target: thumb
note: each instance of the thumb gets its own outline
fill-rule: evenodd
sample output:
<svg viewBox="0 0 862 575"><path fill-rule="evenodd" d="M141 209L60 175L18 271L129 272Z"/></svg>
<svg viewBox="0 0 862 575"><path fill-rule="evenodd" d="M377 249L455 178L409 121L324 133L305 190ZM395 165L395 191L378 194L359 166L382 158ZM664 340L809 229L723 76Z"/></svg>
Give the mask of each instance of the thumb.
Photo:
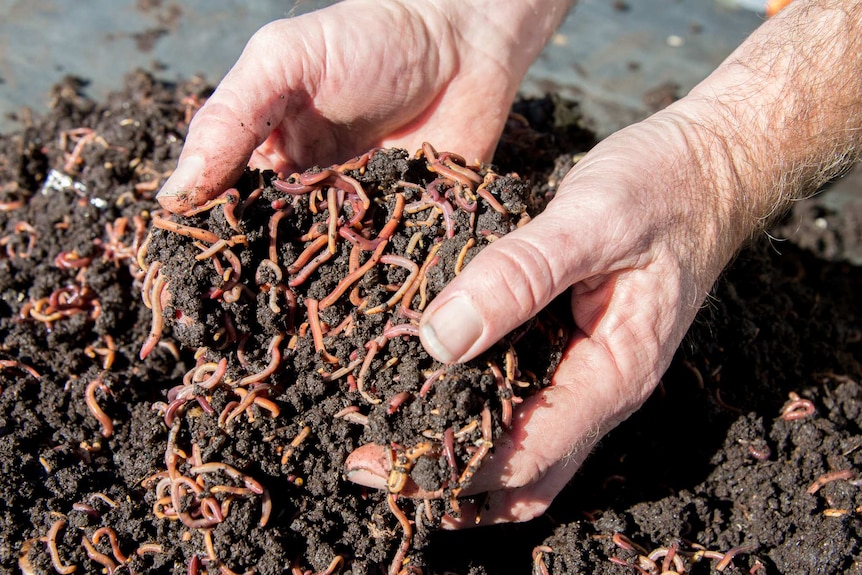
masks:
<svg viewBox="0 0 862 575"><path fill-rule="evenodd" d="M266 69L268 58L261 58L261 39L268 35L265 27L254 36L233 68L224 78L208 101L198 110L191 122L186 140L176 168L157 195L157 199L164 208L175 213L185 211L215 197L235 182L241 175L254 151L271 133L285 115L289 98L285 98L284 73Z"/></svg>
<svg viewBox="0 0 862 575"><path fill-rule="evenodd" d="M567 261L574 250L572 234L565 218L552 214L550 206L548 210L523 227L501 238L480 252L448 286L431 302L421 318L419 331L422 343L427 351L438 360L447 363L463 362L473 358L537 313L572 283L573 266Z"/></svg>

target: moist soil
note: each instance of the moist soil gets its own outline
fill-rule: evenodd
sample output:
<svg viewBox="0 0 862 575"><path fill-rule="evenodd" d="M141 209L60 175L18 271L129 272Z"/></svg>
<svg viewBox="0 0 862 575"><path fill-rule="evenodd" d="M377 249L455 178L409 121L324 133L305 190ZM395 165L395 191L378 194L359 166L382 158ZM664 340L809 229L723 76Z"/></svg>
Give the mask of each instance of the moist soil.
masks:
<svg viewBox="0 0 862 575"><path fill-rule="evenodd" d="M800 203L773 233L794 236L793 242L756 241L738 257L717 285L655 393L642 409L605 438L545 515L528 523L446 533L435 529L442 513L456 513L456 495L506 425L508 405L548 383L569 318L558 305L467 365L443 369L425 354L409 327L419 311L481 248L541 210L568 169L594 142L575 104L552 97L516 102L492 166L471 166L442 152L385 151L293 179L248 172L224 202L181 218L159 213L154 194L174 167L190 118L211 91L202 81L173 86L136 72L121 91L98 103L85 98L81 81L70 79L54 89L52 111L0 140L0 572L269 573L382 573L421 569L427 573L626 573L672 571L695 573L859 573L861 407L859 269L835 257L834 243L856 236L812 201ZM340 236L308 254L325 260L301 281L290 267L318 234L328 239L330 206L366 241L386 239L386 255L338 297L326 297L381 244ZM353 449L372 441L387 447L400 472L390 476L392 495L360 488L344 478L344 460ZM465 193L445 167L477 174L488 194ZM226 241L212 256L200 257L213 242L176 232L193 226ZM404 306L396 296L420 274L428 278ZM405 497L415 484L441 495L428 503ZM163 312L165 327L155 343L151 306ZM369 192L368 206L357 200L350 179ZM395 231L384 232L403 203Z"/></svg>

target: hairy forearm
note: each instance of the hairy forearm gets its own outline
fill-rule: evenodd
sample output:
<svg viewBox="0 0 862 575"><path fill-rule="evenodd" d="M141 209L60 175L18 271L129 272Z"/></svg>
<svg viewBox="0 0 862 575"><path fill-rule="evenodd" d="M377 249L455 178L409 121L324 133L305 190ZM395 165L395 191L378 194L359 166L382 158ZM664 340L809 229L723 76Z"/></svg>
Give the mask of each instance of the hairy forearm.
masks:
<svg viewBox="0 0 862 575"><path fill-rule="evenodd" d="M688 105L710 109L710 120L705 122L707 141L705 162L718 162L718 180L732 224L726 235L733 247L768 223L773 216L782 213L792 201L814 192L817 188L849 167L862 153L862 2L843 0L798 0L754 32L713 74L691 92Z"/></svg>

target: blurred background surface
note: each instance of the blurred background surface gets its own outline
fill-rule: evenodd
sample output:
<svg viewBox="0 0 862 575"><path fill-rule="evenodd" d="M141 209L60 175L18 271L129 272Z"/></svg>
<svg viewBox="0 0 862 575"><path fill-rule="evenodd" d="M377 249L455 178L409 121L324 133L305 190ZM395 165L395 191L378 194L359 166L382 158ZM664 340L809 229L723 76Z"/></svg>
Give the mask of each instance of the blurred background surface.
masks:
<svg viewBox="0 0 862 575"><path fill-rule="evenodd" d="M199 75L215 84L237 59L248 38L268 21L316 10L333 2L313 0L0 0L0 132L16 128L9 115L26 106L38 112L46 108L49 88L68 73L89 80L88 94L97 99L120 87L125 72L141 67L169 80ZM552 91L580 100L601 136L642 117L674 96L683 94L706 75L762 21L763 16L752 10L760 0L581 0L525 78L523 92L532 96Z"/></svg>

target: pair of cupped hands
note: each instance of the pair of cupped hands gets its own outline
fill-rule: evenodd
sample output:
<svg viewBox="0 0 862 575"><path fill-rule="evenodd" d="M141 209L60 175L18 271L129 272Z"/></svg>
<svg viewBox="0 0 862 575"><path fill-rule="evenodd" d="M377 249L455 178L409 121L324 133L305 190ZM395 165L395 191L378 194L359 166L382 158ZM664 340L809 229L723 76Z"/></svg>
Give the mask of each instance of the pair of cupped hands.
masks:
<svg viewBox="0 0 862 575"><path fill-rule="evenodd" d="M684 99L645 121L618 132L598 145L569 172L546 211L525 226L486 247L424 311L419 330L424 348L439 361L451 363L472 359L568 289L575 329L550 386L519 405L511 427L463 494L489 492L481 523L527 520L542 513L579 467L597 440L641 405L658 382L711 285L733 251L716 239L730 217L720 198L706 183L718 177L698 147L705 113L694 99ZM177 167L157 197L166 209L179 213L218 195L238 179L246 165L285 173L341 162L375 146L418 150L424 140L470 159L490 160L521 78L547 38L525 38L521 28L510 30L443 7L443 2L397 2L393 0L359 0L340 3L317 12L268 24L252 37L237 63L194 117ZM366 446L349 457L346 473L352 481L371 487L385 488L389 464L383 447ZM468 513L448 525L473 524ZM545 35L557 24L549 21Z"/></svg>

